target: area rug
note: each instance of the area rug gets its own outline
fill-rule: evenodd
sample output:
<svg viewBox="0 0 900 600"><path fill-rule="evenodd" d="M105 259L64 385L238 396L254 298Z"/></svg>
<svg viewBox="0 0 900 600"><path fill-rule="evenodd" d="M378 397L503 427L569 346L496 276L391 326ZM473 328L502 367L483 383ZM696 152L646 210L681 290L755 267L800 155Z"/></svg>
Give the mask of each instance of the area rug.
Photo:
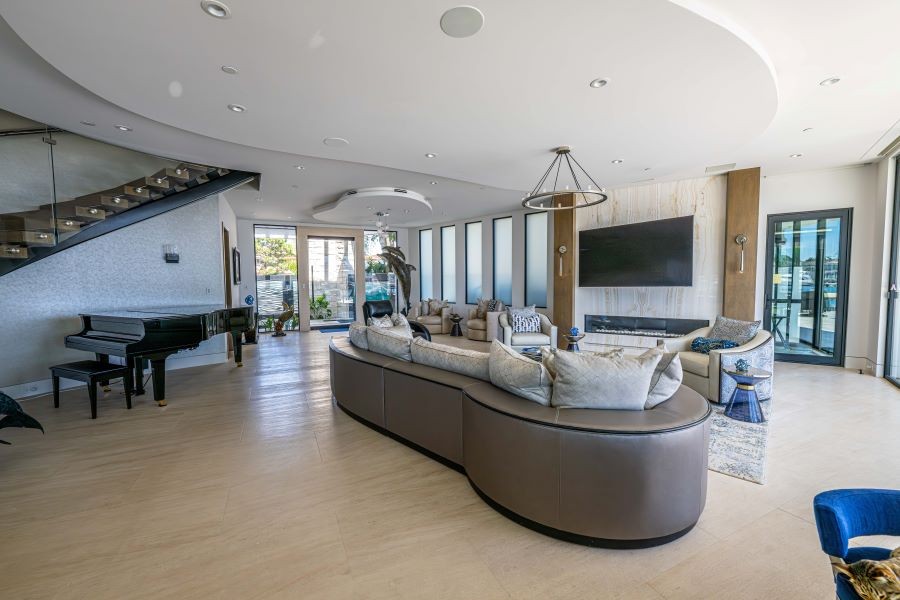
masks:
<svg viewBox="0 0 900 600"><path fill-rule="evenodd" d="M709 469L731 476L760 484L765 484L766 468L766 454L772 401L762 402L762 409L768 421L760 424L747 423L724 416L724 405L711 404L712 410L709 447Z"/></svg>

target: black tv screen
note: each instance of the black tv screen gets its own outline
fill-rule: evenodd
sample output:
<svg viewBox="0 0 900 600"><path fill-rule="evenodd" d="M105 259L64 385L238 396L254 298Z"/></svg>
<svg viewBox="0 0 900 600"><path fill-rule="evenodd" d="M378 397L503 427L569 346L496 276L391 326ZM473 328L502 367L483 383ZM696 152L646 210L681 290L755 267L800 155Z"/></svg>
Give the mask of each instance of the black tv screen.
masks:
<svg viewBox="0 0 900 600"><path fill-rule="evenodd" d="M581 231L579 235L579 287L640 287L663 286L691 286L693 266L693 216L660 220Z"/></svg>

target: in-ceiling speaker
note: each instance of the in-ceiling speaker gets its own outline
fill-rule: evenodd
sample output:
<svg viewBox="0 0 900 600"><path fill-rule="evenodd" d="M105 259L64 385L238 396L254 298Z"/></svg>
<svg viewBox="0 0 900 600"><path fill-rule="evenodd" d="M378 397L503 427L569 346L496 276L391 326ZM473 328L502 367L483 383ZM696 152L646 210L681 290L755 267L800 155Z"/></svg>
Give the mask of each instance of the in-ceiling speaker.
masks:
<svg viewBox="0 0 900 600"><path fill-rule="evenodd" d="M447 10L442 16L440 22L441 29L446 35L456 38L463 38L472 36L479 32L483 26L484 22L484 15L480 10L472 6L464 5Z"/></svg>

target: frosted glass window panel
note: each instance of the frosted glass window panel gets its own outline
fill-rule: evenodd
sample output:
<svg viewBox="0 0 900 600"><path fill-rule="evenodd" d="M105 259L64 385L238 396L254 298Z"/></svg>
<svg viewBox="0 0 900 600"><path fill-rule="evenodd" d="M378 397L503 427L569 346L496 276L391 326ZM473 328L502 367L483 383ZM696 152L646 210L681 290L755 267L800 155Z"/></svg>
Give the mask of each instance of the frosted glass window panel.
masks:
<svg viewBox="0 0 900 600"><path fill-rule="evenodd" d="M547 306L548 252L548 212L540 212L525 215L525 305L535 305L542 308Z"/></svg>
<svg viewBox="0 0 900 600"><path fill-rule="evenodd" d="M482 297L483 290L482 283L483 279L482 258L482 222L466 223L465 229L466 259L466 304L476 304L478 299Z"/></svg>
<svg viewBox="0 0 900 600"><path fill-rule="evenodd" d="M446 226L441 228L441 265L442 287L442 299L446 300L451 303L456 303L456 246L455 242L456 236L456 231L455 226Z"/></svg>
<svg viewBox="0 0 900 600"><path fill-rule="evenodd" d="M419 230L419 263L420 285L420 299L426 299L433 298L433 261L432 230Z"/></svg>
<svg viewBox="0 0 900 600"><path fill-rule="evenodd" d="M493 283L493 297L500 300L507 305L512 305L512 274L513 270L512 217L493 219L493 252L494 256Z"/></svg>

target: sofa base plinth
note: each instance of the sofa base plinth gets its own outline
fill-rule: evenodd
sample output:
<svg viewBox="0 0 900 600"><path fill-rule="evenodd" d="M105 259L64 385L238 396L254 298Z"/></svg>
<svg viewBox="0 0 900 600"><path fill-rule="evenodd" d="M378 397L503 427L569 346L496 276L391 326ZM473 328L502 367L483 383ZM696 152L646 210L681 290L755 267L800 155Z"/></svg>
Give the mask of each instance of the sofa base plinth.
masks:
<svg viewBox="0 0 900 600"><path fill-rule="evenodd" d="M625 540L598 538L561 530L545 525L522 516L500 504L491 498L469 479L470 485L480 498L493 509L507 518L520 525L547 536L568 542L591 547L614 549L643 549L667 544L689 533L695 526L696 522L684 529L669 535L649 539Z"/></svg>
<svg viewBox="0 0 900 600"><path fill-rule="evenodd" d="M356 421L372 429L377 432L421 453L426 456L460 473L465 475L465 469L460 465L444 457L402 437L355 414L345 407L332 395L332 399L341 410Z"/></svg>

